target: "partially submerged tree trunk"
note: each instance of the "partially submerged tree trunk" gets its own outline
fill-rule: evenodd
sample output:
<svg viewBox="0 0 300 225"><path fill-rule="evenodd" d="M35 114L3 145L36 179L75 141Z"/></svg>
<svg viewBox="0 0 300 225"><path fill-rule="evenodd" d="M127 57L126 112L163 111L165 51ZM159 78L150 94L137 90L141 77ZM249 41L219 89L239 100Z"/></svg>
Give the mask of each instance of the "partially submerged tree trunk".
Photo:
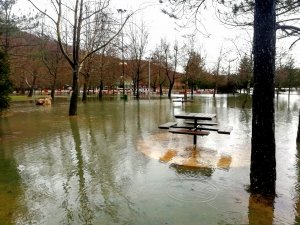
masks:
<svg viewBox="0 0 300 225"><path fill-rule="evenodd" d="M86 102L87 101L88 89L88 85L87 81L85 81L83 87L82 98L82 102Z"/></svg>
<svg viewBox="0 0 300 225"><path fill-rule="evenodd" d="M300 111L299 109L299 114L298 127L297 138L297 142L300 143Z"/></svg>
<svg viewBox="0 0 300 225"><path fill-rule="evenodd" d="M173 82L169 82L169 87L168 94L168 98L171 98L173 88L174 84Z"/></svg>
<svg viewBox="0 0 300 225"><path fill-rule="evenodd" d="M55 95L55 85L54 83L51 87L51 94L50 92L51 99L54 99Z"/></svg>
<svg viewBox="0 0 300 225"><path fill-rule="evenodd" d="M103 81L101 78L99 88L99 92L98 96L99 100L102 99L103 95L103 88L104 84L103 86Z"/></svg>
<svg viewBox="0 0 300 225"><path fill-rule="evenodd" d="M32 97L34 93L34 89L37 77L37 75L35 74L31 75L33 76L32 83L30 86L28 97Z"/></svg>
<svg viewBox="0 0 300 225"><path fill-rule="evenodd" d="M275 154L276 150L275 143L274 108L274 86L275 64L275 51L276 34L275 23L276 19L275 14L275 10L276 0L255 0L254 27L254 47L253 51L254 57L254 84L253 97L252 138L251 142L252 146L251 151L250 186L251 193L256 193L264 195L275 195L276 171L276 161Z"/></svg>
<svg viewBox="0 0 300 225"><path fill-rule="evenodd" d="M78 65L74 65L73 71L73 77L72 92L70 101L69 112L69 116L76 116L77 114L77 101L79 93L78 81L79 69Z"/></svg>
<svg viewBox="0 0 300 225"><path fill-rule="evenodd" d="M159 92L160 96L163 96L163 88L161 82L159 85Z"/></svg>

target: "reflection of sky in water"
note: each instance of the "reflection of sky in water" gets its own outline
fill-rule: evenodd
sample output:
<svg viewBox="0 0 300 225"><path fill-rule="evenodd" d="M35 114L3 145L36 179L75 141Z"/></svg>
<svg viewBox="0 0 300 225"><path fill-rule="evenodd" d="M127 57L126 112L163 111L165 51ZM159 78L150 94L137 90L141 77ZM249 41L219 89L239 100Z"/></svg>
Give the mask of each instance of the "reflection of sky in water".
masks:
<svg viewBox="0 0 300 225"><path fill-rule="evenodd" d="M46 109L29 104L18 103L12 107L13 115L1 120L1 130L0 163L10 160L13 170L18 171L20 177L17 181L19 192L13 191L15 200L8 202L7 209L16 208L11 217L16 224L120 224L200 224L240 224L294 224L299 208L299 177L296 142L295 143L298 120L299 96L292 95L289 99L286 95L279 96L276 106L277 182L277 196L273 205L256 201L255 197L249 195L246 190L249 183L249 171L251 128L251 114L250 103L243 109L239 108L243 99L237 96L227 97L220 94L215 100L206 95L194 98L194 103L174 103L166 99L157 99L125 102L113 100L97 101L79 105L78 119L70 119L66 115L68 108L67 102L59 102ZM192 136L178 135L156 128L160 124L174 120L173 115L182 111L216 113L219 124L230 125L234 127L231 135L222 135L212 132L206 137L198 137L198 151L192 152ZM0 180L0 200L9 195L1 190L13 188Z"/></svg>

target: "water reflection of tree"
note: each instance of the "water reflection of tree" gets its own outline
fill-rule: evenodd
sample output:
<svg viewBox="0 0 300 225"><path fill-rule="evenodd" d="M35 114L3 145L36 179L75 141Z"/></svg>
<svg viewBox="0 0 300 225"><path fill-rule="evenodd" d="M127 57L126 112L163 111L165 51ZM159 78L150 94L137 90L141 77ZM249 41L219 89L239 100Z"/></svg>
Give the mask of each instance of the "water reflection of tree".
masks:
<svg viewBox="0 0 300 225"><path fill-rule="evenodd" d="M78 124L77 125L77 120L74 118L70 118L70 123L72 134L74 141L76 154L77 164L77 171L76 175L78 176L79 188L79 200L82 212L79 216L80 220L86 224L92 224L92 221L94 217L94 211L93 213L90 206L90 202L87 194L85 177L84 170L82 151L81 145L81 141Z"/></svg>
<svg viewBox="0 0 300 225"><path fill-rule="evenodd" d="M112 130L111 128L112 122L102 117L94 117L90 115L91 111L87 108L85 111L85 123L80 126L80 130L86 130L82 133L80 139L88 141L77 141L77 144L90 146L84 153L85 158L89 161L82 166L83 167L89 181L88 187L82 187L85 189L89 189L88 195L92 195L89 200L92 208L93 215L99 217L99 213L103 221L114 221L114 223L123 224L130 224L133 218L126 216L124 218L124 211L126 215L136 213L132 208L132 204L124 192L128 183L121 180L120 183L116 174L123 161L122 154L120 153L120 149L116 149L110 146L120 146L124 147L124 143L119 145L120 140L125 141L124 138L115 140L113 137L120 137L118 134L110 135L108 131ZM117 124L121 127L124 125L117 120L115 121L116 117L114 115L113 120L113 124ZM120 117L125 116L123 111L115 111ZM125 131L114 126L113 130L120 131L125 135ZM77 122L75 119L76 125L72 127L75 128L75 133L79 133ZM129 181L129 178L122 177L123 180ZM97 199L93 206L91 202ZM126 107L125 103L123 106Z"/></svg>
<svg viewBox="0 0 300 225"><path fill-rule="evenodd" d="M1 202L0 207L0 224L15 224L14 220L17 216L18 209L20 209L19 201L18 201L21 194L21 186L20 177L16 165L15 161L10 158L5 157L5 150L2 148L3 144L0 149L0 198Z"/></svg>
<svg viewBox="0 0 300 225"><path fill-rule="evenodd" d="M136 114L137 120L137 129L139 133L141 132L141 128L140 113L140 100L137 100L137 110Z"/></svg>
<svg viewBox="0 0 300 225"><path fill-rule="evenodd" d="M274 196L272 197L266 198L259 195L250 194L249 198L248 213L249 225L261 225L259 224L267 225L271 225L273 224L274 212L274 202L275 198Z"/></svg>
<svg viewBox="0 0 300 225"><path fill-rule="evenodd" d="M298 141L297 143L297 149L296 166L295 164L297 175L297 181L295 189L295 194L296 192L297 198L295 204L295 225L296 225L300 224L300 144Z"/></svg>
<svg viewBox="0 0 300 225"><path fill-rule="evenodd" d="M0 224L15 224L14 220L18 217L17 213L18 213L21 207L22 202L23 201L19 202L21 194L21 179L17 168L17 164L12 157L6 157L12 153L10 148L8 152L5 147L5 143L2 143L1 138L6 134L2 131L6 131L9 126L7 118L0 118L0 144L1 142L0 149L0 203Z"/></svg>

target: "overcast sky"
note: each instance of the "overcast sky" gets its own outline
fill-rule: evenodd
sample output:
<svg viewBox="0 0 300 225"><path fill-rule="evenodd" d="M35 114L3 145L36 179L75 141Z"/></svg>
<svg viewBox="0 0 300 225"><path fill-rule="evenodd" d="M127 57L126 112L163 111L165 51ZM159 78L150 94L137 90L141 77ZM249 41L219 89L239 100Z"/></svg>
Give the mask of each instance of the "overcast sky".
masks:
<svg viewBox="0 0 300 225"><path fill-rule="evenodd" d="M198 32L196 45L198 52L201 49L202 54L206 55L206 63L209 68L213 68L216 63L221 47L223 47L223 52L229 52L223 66L225 70L228 63L226 60L231 60L238 57L236 47L245 51L249 52L251 47L249 41L252 36L251 30L247 33L236 28L227 28L216 19L213 10L206 10L204 16L203 16L205 27L201 27L201 30L205 31L204 33L209 35L209 37ZM166 38L172 45L176 39L182 45L185 40L183 36L192 32L192 29L180 29L175 23L174 19L169 18L169 17L161 12L162 6L159 2L159 0L111 0L111 9L117 13L117 9L126 9L128 12L132 10L133 11L140 9L133 19L136 21L143 20L150 34L147 55L148 56L153 48L160 43L160 38ZM298 66L300 66L299 60L296 53L300 51L300 42L291 53L295 59ZM285 43L281 41L277 43L278 49L283 47L287 50L289 41ZM29 6L28 0L18 0L19 5L23 7ZM233 62L231 66L234 72L237 62ZM51 1L49 0L37 0L39 3L43 1Z"/></svg>
<svg viewBox="0 0 300 225"><path fill-rule="evenodd" d="M252 39L253 34L250 28L248 32L242 31L235 27L224 26L216 17L213 9L201 10L201 12L206 14L202 17L205 27L200 27L201 30L206 31L204 33L209 35L209 37L198 32L197 39L197 46L206 56L206 64L212 69L215 65L221 48L223 47L223 52L229 52L225 61L223 64L226 69L229 59L229 61L237 57L238 55L236 47L244 52L250 52L251 45L248 41ZM111 0L113 8L131 9L144 8L136 17L141 18L145 21L150 33L150 41L149 45L150 49L157 44L159 44L161 38L167 38L172 44L176 38L181 43L185 41L183 35L191 33L191 29L180 29L175 23L174 19L169 18L169 17L161 12L162 6L159 2L159 0ZM277 40L277 53L283 50L287 50L293 41L292 39ZM299 55L300 49L300 42L290 51L290 55L295 59L296 65L300 67L300 59Z"/></svg>
<svg viewBox="0 0 300 225"><path fill-rule="evenodd" d="M166 38L172 45L176 39L181 44L187 41L183 36L190 34L194 31L194 27L191 23L191 29L181 29L175 22L175 20L170 18L161 12L162 6L158 0L112 0L112 7L133 10L139 8L144 8L135 17L144 20L148 29L150 34L149 39L149 49L153 49L153 46L159 44L161 38ZM237 31L233 32L233 29L227 29L217 20L212 12L207 12L207 16L204 18L205 27L201 27L205 34L198 33L196 40L197 40L196 46L200 52L201 49L202 54L205 54L207 58L207 63L210 68L216 63L221 48L223 45L223 52L228 51L230 48L235 50L235 47L231 40L237 39L235 38L240 37L238 43L242 42L242 39ZM233 56L228 56L228 60L230 60L237 55Z"/></svg>

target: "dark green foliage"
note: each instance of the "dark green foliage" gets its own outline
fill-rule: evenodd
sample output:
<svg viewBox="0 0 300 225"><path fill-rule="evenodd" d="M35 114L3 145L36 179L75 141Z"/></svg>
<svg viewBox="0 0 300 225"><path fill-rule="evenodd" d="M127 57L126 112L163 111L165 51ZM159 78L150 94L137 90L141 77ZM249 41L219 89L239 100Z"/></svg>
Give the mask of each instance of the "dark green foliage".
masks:
<svg viewBox="0 0 300 225"><path fill-rule="evenodd" d="M9 95L12 91L12 84L9 79L9 66L8 57L6 53L2 50L0 50L0 112L1 112L9 107L10 100Z"/></svg>

